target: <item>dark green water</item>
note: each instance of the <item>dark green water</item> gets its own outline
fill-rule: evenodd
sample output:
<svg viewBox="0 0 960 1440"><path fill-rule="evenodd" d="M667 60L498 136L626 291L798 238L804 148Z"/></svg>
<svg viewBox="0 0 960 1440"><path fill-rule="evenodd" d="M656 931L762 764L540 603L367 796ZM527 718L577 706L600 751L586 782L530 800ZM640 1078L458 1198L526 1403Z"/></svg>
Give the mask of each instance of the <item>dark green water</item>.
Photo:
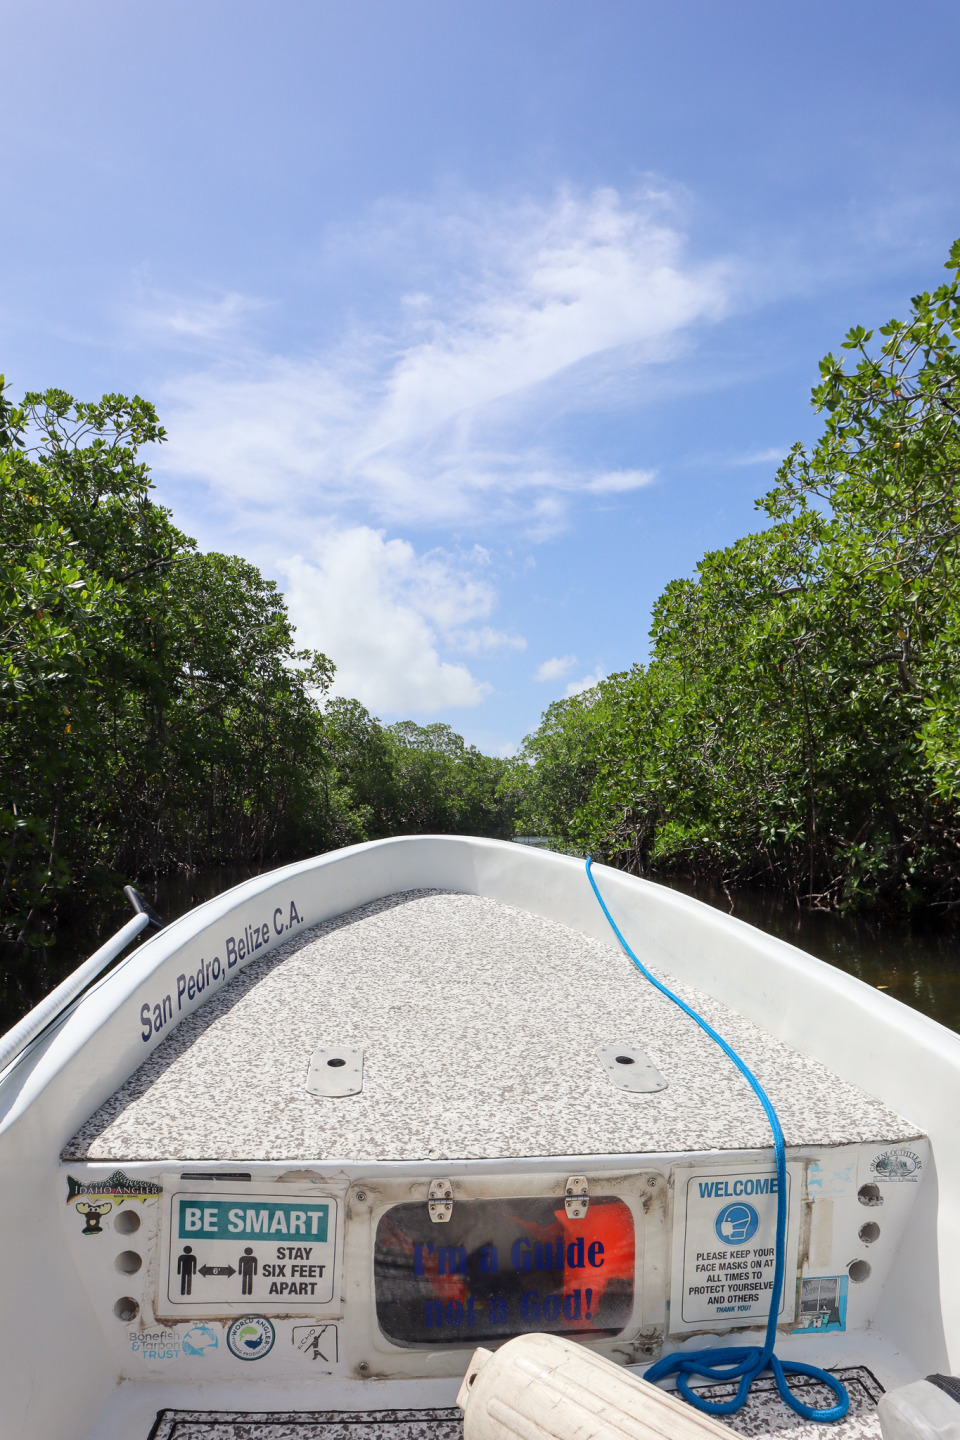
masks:
<svg viewBox="0 0 960 1440"><path fill-rule="evenodd" d="M677 879L660 881L778 937L839 968L960 1032L960 919L927 916L895 921L885 916L849 916L798 909L792 902L765 890L738 889L729 896L719 887ZM549 842L533 837L520 837L520 843L551 849Z"/></svg>
<svg viewBox="0 0 960 1440"><path fill-rule="evenodd" d="M132 917L132 911L121 896L115 903L102 905L58 929L54 942L42 955L26 961L9 954L0 954L0 1034L4 1033ZM156 885L140 884L140 892L166 923L258 872L256 867L210 867L197 873L162 877ZM154 931L149 930L123 954L128 955Z"/></svg>
<svg viewBox="0 0 960 1440"><path fill-rule="evenodd" d="M793 904L767 892L741 890L732 892L733 915L795 945L876 987L960 1032L960 922L934 918L893 921L885 917L850 917L798 910ZM167 922L254 874L257 870L234 867L205 870L192 875L165 877L155 887L143 886L141 891ZM121 904L95 928L89 923L60 931L56 945L46 958L50 986L57 983L128 919L130 913ZM0 1001L0 1034L44 993L34 985L28 997L9 987ZM722 890L675 880L673 886L730 914L730 900Z"/></svg>
<svg viewBox="0 0 960 1440"><path fill-rule="evenodd" d="M762 892L743 890L732 892L733 915L802 949L876 987L955 1030L960 1031L960 922L936 917L895 921L882 917L852 917L803 910L777 896ZM672 886L731 914L730 900L722 890L678 881Z"/></svg>

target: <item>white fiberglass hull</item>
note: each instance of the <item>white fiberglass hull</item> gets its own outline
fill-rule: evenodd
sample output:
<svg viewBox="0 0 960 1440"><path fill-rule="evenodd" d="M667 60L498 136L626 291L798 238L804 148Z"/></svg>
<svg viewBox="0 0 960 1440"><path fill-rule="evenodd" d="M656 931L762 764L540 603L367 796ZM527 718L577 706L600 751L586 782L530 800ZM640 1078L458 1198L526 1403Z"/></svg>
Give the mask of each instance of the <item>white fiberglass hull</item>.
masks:
<svg viewBox="0 0 960 1440"><path fill-rule="evenodd" d="M553 1151L541 1139L492 1148L177 1150L175 1120L167 1153L124 1148L122 1133L99 1155L76 1147L82 1128L187 1018L222 1005L233 982L285 946L295 958L297 936L382 897L426 891L481 897L583 936L586 994L555 993L549 956L538 982L546 1008L575 1006L588 1031L600 960L620 954L578 862L523 846L458 837L417 837L360 845L255 878L175 921L94 986L0 1078L0 1291L5 1321L0 1438L146 1437L158 1410L347 1411L451 1405L470 1355L470 1335L436 1344L383 1329L373 1258L385 1218L405 1206L426 1208L431 1180L451 1181L456 1217L468 1206L560 1196L572 1175L587 1177L591 1199L629 1216L633 1270L622 1286L623 1323L584 1339L623 1364L685 1345L740 1343L759 1327L754 1309L703 1317L692 1280L693 1195L749 1195L757 1211L770 1160L754 1135L698 1145L631 1146L619 1138L591 1147L588 1128ZM908 1119L905 1129L826 1136L791 1148L790 1284L779 1354L827 1366L868 1365L885 1386L960 1366L960 1038L910 1009L784 943L673 891L604 868L594 868L615 920L647 961ZM292 1226L278 1263L297 1269L273 1299L264 1287L262 1236L246 1247L215 1226L257 1224L232 1213ZM823 1334L799 1323L803 1278L843 1284L843 1324L823 1312ZM543 1280L522 1294L526 1320L572 1322L588 1291L567 1281L549 1309ZM443 1292L426 1323L467 1325L465 1304ZM418 981L415 961L384 955L384 976L410 962L412 983L444 985L443 966ZM253 1084L269 1104L270 1075L249 1055ZM260 1255L262 1269L246 1279L237 1271L241 1254ZM345 1111L321 1096L315 1114L338 1124ZM398 1008L397 1026L416 1034L418 1007ZM159 1074L137 1103L165 1094ZM641 1133L645 1096L630 1097ZM565 1241L567 1264L590 1263ZM185 1246L183 1224L208 1245ZM475 1030L477 1052L499 1041ZM321 1002L314 1043L337 1038L324 1034ZM183 1277L199 1254L207 1274ZM671 1089L664 1090L659 1115L670 1115ZM487 1106L509 1105L489 1086Z"/></svg>

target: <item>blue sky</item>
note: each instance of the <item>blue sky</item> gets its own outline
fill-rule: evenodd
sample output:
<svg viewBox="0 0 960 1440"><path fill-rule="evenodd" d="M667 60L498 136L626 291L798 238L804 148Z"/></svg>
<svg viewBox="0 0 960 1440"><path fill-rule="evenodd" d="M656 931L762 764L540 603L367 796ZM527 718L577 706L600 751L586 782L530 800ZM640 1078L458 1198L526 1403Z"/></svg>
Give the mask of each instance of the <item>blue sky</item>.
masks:
<svg viewBox="0 0 960 1440"><path fill-rule="evenodd" d="M818 360L853 323L880 324L941 279L948 246L960 233L960 8L954 3L603 3L381 0L72 5L4 0L3 185L0 213L0 362L15 392L57 384L86 399L107 391L140 392L158 404L170 442L151 457L160 497L204 548L242 552L283 585L302 643L324 649L338 665L338 685L384 718L445 719L487 751L509 753L553 699L645 657L651 605L666 583L758 523L753 507L790 443L818 433L808 402Z"/></svg>

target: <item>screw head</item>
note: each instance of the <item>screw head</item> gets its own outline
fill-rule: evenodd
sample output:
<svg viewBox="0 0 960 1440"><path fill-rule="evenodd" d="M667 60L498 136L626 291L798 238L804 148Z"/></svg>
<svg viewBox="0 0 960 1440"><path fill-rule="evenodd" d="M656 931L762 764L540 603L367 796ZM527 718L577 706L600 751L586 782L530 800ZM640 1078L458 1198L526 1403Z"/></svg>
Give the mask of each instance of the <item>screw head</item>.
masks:
<svg viewBox="0 0 960 1440"><path fill-rule="evenodd" d="M364 1361L360 1361L357 1367L358 1371L362 1373L367 1373L370 1369L368 1362Z"/></svg>
<svg viewBox="0 0 960 1440"><path fill-rule="evenodd" d="M367 1199L366 1192L362 1190L355 1191L355 1198L357 1202L363 1203Z"/></svg>

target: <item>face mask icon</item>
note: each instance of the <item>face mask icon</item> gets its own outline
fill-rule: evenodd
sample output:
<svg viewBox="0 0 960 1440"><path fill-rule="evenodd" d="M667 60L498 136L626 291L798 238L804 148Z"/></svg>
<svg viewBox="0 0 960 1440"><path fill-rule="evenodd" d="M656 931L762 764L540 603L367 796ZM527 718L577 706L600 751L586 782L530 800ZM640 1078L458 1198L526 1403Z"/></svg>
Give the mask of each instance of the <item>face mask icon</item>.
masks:
<svg viewBox="0 0 960 1440"><path fill-rule="evenodd" d="M716 1217L715 1228L718 1238L728 1244L743 1244L752 1238L758 1228L759 1218L757 1211L750 1205L743 1203L734 1203L723 1208Z"/></svg>

